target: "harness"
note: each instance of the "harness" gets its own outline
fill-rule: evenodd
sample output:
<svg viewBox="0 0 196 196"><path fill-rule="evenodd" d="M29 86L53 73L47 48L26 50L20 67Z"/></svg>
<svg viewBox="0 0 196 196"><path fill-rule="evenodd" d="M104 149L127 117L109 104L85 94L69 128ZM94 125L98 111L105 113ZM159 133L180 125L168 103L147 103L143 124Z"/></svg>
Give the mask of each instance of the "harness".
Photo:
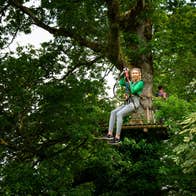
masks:
<svg viewBox="0 0 196 196"><path fill-rule="evenodd" d="M135 102L133 98L135 96L139 98L139 103L142 107L144 110L144 107L142 103L141 102L141 98L140 100L141 96L138 94L131 94L131 90L129 85L129 94L130 92L128 99L127 98L124 102L125 105L127 105L132 102L134 106L134 109L136 112L137 108L135 104Z"/></svg>
<svg viewBox="0 0 196 196"><path fill-rule="evenodd" d="M135 104L135 101L133 100L133 96L138 96L136 95L131 95L133 94L129 95L128 99L125 100L124 105L127 105L131 103L132 102L134 106L135 111L137 108ZM139 96L138 97L139 99Z"/></svg>
<svg viewBox="0 0 196 196"><path fill-rule="evenodd" d="M134 99L132 98L135 97L139 98L139 105L141 105L144 110L144 107L142 103L141 102L141 98L144 98L138 94L139 93L133 94L131 92L130 83L126 81L125 84L125 93L127 94L128 98L126 98L126 101L124 98L124 105L127 105L131 103L132 101L134 108L134 110L138 110L137 109ZM124 75L126 68L119 74L118 79L120 80ZM116 94L115 91L115 90L117 83L116 83L113 88L113 91L114 95ZM134 85L138 82L134 83L131 84ZM121 102L122 100L121 98L121 100L119 99Z"/></svg>

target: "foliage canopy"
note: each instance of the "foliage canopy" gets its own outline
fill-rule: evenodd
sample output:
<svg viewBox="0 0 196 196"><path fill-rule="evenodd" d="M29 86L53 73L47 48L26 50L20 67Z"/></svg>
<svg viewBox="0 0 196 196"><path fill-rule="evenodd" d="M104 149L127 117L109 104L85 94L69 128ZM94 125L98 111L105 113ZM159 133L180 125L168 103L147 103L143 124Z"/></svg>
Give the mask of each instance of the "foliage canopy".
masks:
<svg viewBox="0 0 196 196"><path fill-rule="evenodd" d="M190 195L195 191L193 182L195 171L195 103L195 32L195 2L189 3L182 0L169 1L163 0L158 1L140 0L99 0L65 1L59 0L43 1L13 0L8 1L0 0L0 33L1 37L0 44L2 49L8 47L19 32L30 33L33 25L40 27L53 34L54 39L41 45L40 49L36 49L32 46L18 47L16 52L5 52L1 50L0 57L0 176L0 194L5 195L141 195L152 195L183 194ZM122 146L114 148L101 141L94 139L98 135L103 134L109 117L109 112L115 104L110 100L106 99L105 78L109 71L116 71L114 67L121 69L125 66L141 66L145 74L146 85L152 90L152 78L154 70L154 92L159 84L163 84L169 94L168 100L155 100L158 110L156 114L159 119L163 119L170 127L168 140L164 141L157 140L153 135L136 130L125 134Z"/></svg>

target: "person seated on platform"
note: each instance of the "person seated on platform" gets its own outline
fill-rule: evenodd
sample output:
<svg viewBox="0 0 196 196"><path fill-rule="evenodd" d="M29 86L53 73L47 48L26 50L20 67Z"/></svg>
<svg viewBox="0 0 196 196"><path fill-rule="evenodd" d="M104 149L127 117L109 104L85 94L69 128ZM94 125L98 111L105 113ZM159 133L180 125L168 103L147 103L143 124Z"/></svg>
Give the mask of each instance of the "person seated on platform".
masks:
<svg viewBox="0 0 196 196"><path fill-rule="evenodd" d="M127 93L129 93L128 96L124 97L126 98L124 105L122 105L111 111L109 122L109 127L107 135L102 139L106 139L111 140L110 143L111 144L117 144L121 142L120 137L123 121L123 117L127 116L128 115L135 110L140 106L140 96L144 87L144 83L142 79L141 78L141 70L138 68L133 68L131 71L131 82L129 77L129 73L126 69L125 73L125 77L121 78L119 82L120 85L125 87L126 91L126 95ZM116 121L116 133L114 138L113 134L113 131L115 123ZM127 92L127 87L129 87L129 92ZM128 83L129 86L127 86L127 81Z"/></svg>
<svg viewBox="0 0 196 196"><path fill-rule="evenodd" d="M163 86L159 85L161 86L158 86L158 92L156 94L157 97L162 97L163 99L167 99L167 94L164 90Z"/></svg>

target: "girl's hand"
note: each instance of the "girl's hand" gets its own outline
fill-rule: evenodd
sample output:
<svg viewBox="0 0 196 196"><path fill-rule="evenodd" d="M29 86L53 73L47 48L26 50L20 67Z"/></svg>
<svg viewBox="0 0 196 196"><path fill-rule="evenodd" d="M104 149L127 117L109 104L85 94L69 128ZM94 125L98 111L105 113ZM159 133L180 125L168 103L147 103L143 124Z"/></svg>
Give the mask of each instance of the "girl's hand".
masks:
<svg viewBox="0 0 196 196"><path fill-rule="evenodd" d="M125 96L125 100L128 100L129 96L128 94L123 95Z"/></svg>
<svg viewBox="0 0 196 196"><path fill-rule="evenodd" d="M129 76L129 71L127 70L125 70L125 76L128 80Z"/></svg>

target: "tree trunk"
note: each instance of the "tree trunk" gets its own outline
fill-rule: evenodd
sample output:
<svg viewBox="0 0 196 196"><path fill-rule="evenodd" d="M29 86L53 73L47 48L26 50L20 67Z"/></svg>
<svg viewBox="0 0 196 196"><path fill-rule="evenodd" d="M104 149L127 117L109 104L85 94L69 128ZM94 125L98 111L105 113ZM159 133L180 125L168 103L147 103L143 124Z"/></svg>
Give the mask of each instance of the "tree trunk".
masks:
<svg viewBox="0 0 196 196"><path fill-rule="evenodd" d="M153 67L152 54L151 50L146 49L147 52L144 53L138 56L139 58L139 62L138 60L136 66L141 68L142 72L142 78L145 84L143 92L143 98L141 101L143 108L140 108L140 110L138 110L138 114L140 117L142 112L143 113L145 118L145 121L149 123L150 122L154 122L154 117L152 109L152 98L153 78ZM152 26L150 21L149 20L145 20L144 22L137 27L137 33L139 40L142 40L142 43L145 45L141 47L148 47L148 43L151 39L152 35ZM139 46L138 49L139 50L141 50ZM140 53L139 51L137 52Z"/></svg>
<svg viewBox="0 0 196 196"><path fill-rule="evenodd" d="M138 113L142 113L145 114L145 117L148 123L149 122L154 121L153 117L152 104L152 99L153 77L153 67L152 52L150 47L149 46L149 42L151 41L152 37L152 26L151 19L148 17L143 17L144 13L148 12L150 5L144 2L146 1L142 0L137 2L137 6L132 10L129 13L124 20L130 21L127 23L123 22L121 23L121 27L127 31L125 32L130 32L131 35L133 35L133 40L137 40L134 42L135 41L130 41L130 50L133 51L134 56L130 56L131 62L132 65L127 65L131 68L132 67L137 67L141 68L142 72L142 78L145 84L143 92L143 97L144 97L141 102L144 108L143 110L138 111ZM138 19L138 17L139 16L142 18Z"/></svg>

